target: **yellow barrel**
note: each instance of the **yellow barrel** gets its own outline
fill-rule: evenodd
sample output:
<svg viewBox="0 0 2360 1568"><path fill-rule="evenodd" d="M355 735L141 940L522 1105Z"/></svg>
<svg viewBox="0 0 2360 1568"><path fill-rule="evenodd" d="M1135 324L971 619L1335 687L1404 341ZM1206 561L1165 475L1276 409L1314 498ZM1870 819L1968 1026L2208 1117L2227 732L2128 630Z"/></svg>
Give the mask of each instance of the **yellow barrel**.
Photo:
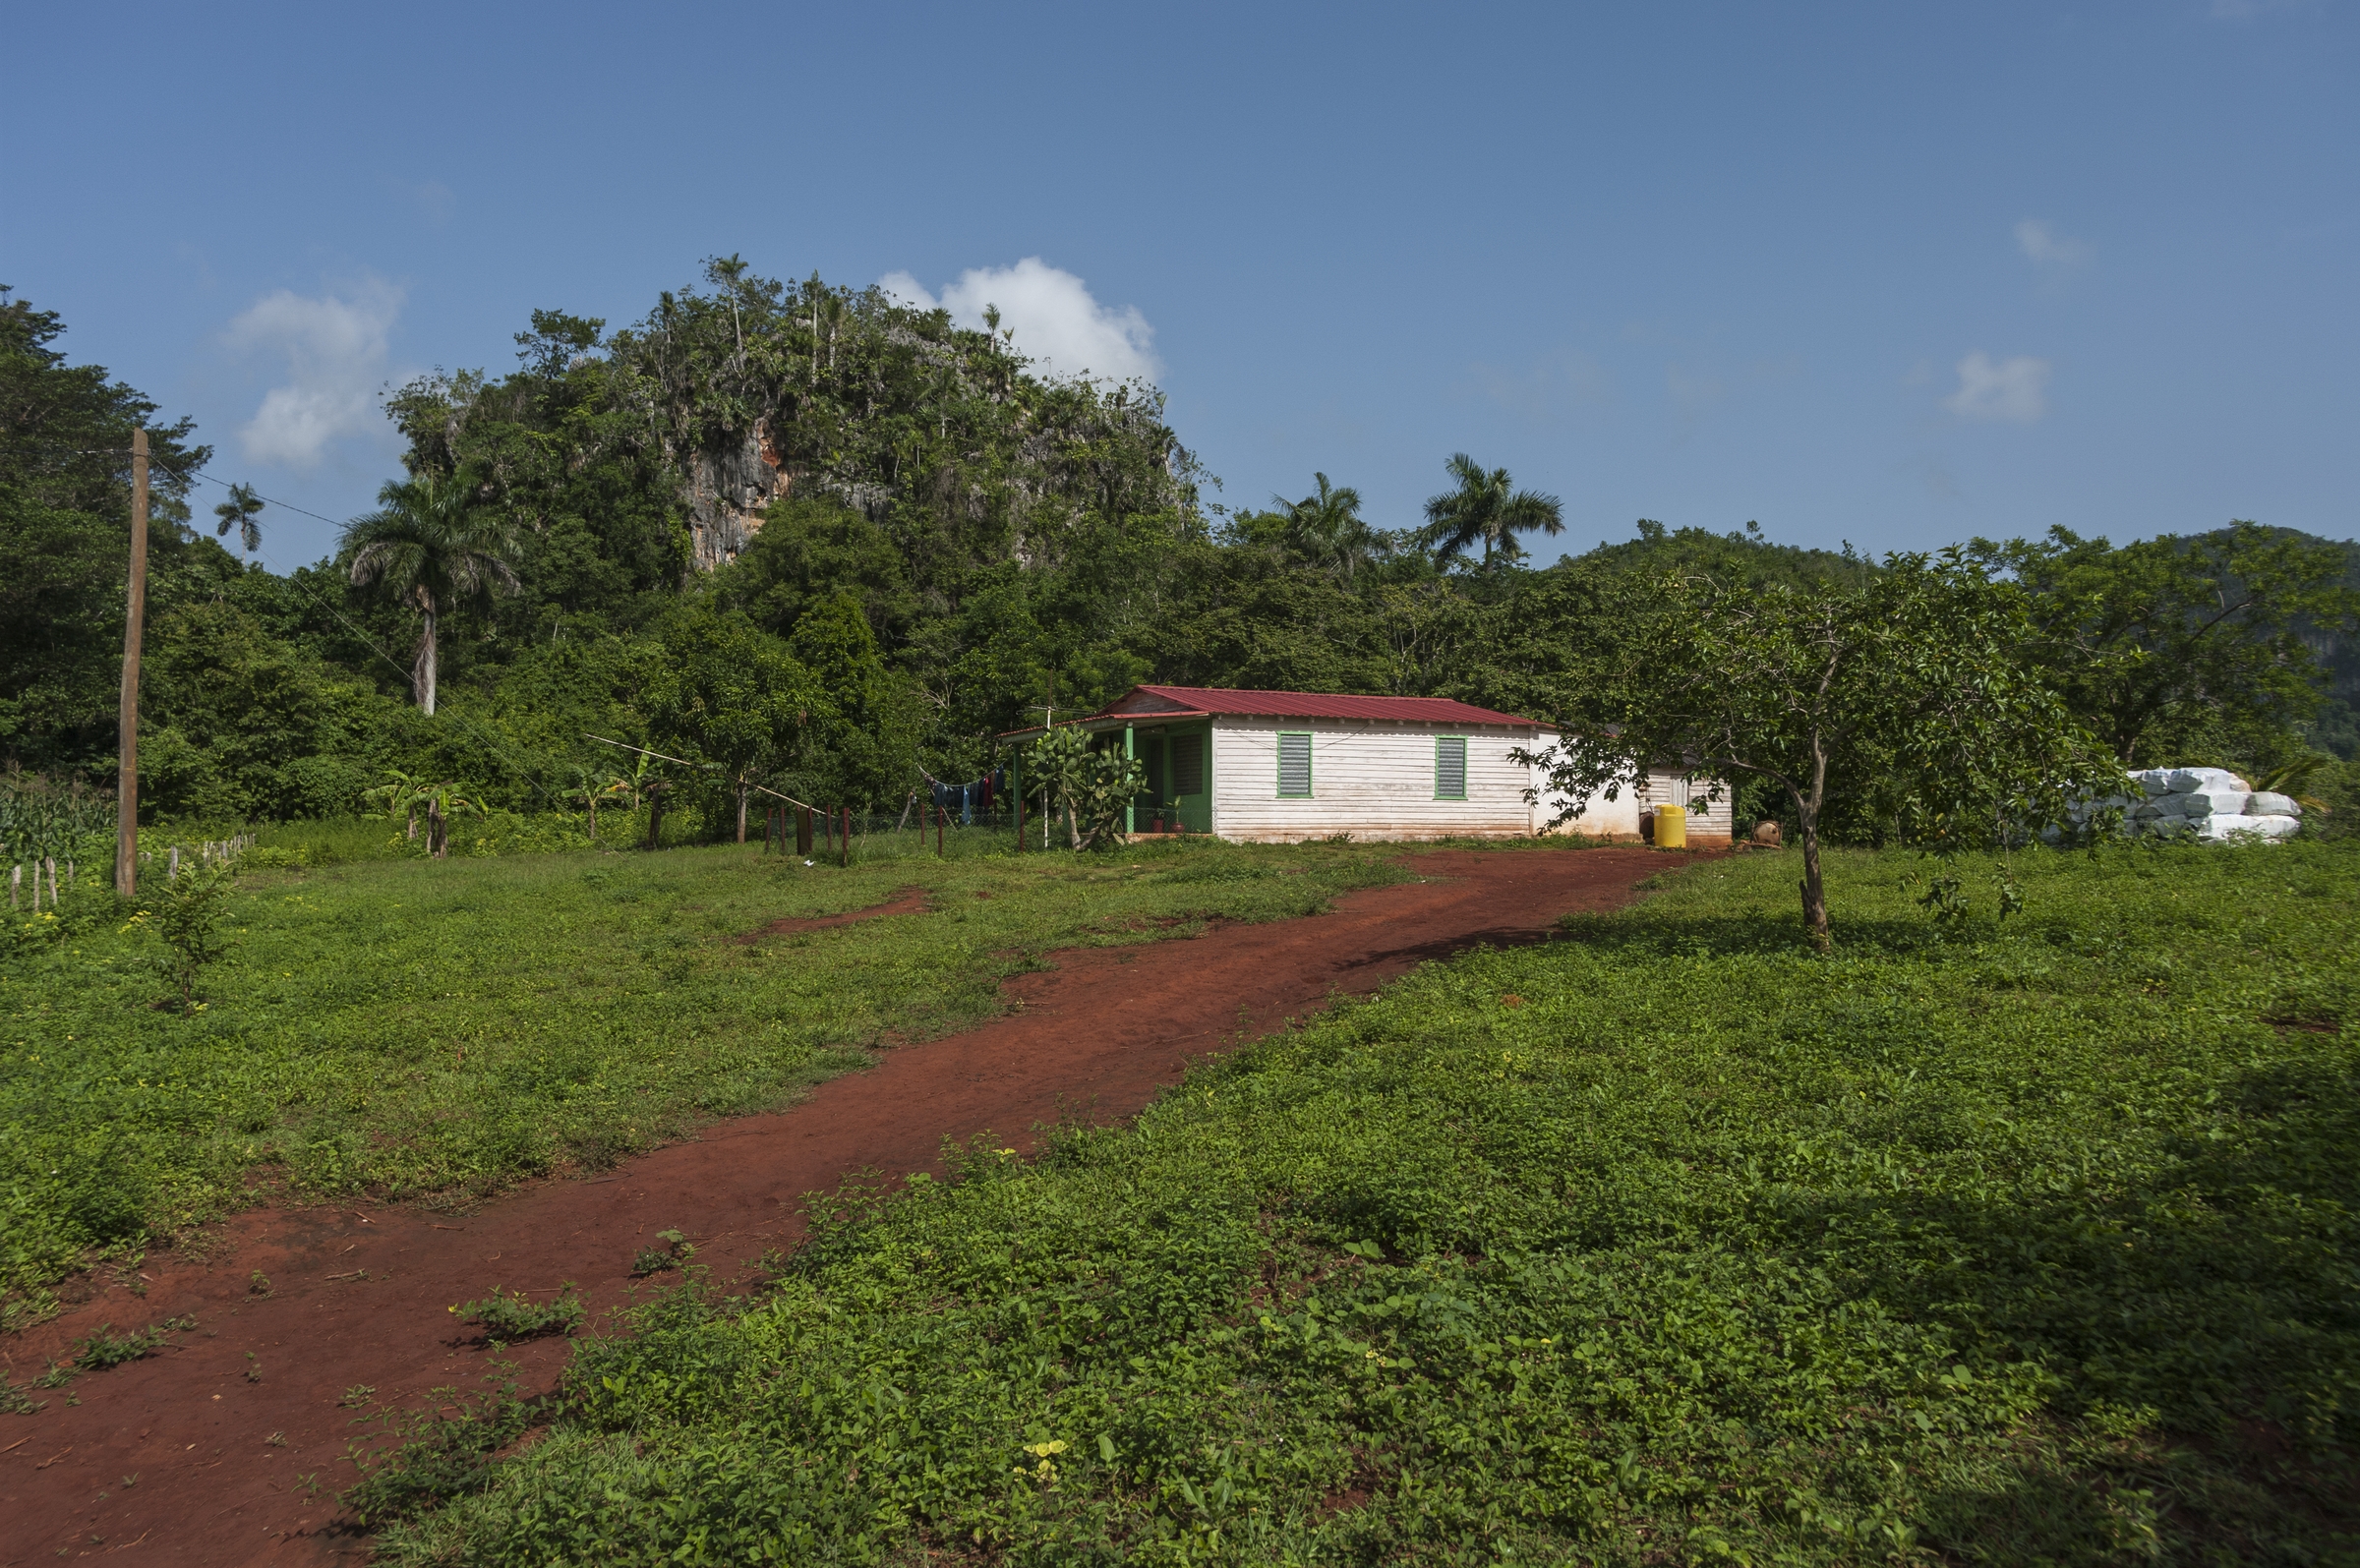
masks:
<svg viewBox="0 0 2360 1568"><path fill-rule="evenodd" d="M1674 805L1660 805L1655 808L1655 847L1670 849L1685 849L1685 807Z"/></svg>

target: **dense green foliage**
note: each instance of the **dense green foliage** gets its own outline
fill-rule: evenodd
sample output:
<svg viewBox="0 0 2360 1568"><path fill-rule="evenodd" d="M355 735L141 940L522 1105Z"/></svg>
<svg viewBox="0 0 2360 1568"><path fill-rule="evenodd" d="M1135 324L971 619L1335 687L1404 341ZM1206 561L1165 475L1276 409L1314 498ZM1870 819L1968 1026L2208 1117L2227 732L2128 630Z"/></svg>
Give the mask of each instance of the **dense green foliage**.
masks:
<svg viewBox="0 0 2360 1568"><path fill-rule="evenodd" d="M1568 734L1541 755L1575 826L1586 802L1655 769L1680 768L1707 799L1740 780L1771 795L1797 825L1803 925L1817 947L1831 941L1819 853L1827 820L1891 824L1901 841L1946 852L2002 845L2066 817L2069 803L2128 786L2112 758L2021 654L2034 632L2027 596L1953 549L1936 557L1897 554L1859 582L1826 581L1804 589L1675 575L1644 594L1624 593L1612 618L1617 637L1564 650L1558 668L1523 676L1549 710L1571 721Z"/></svg>
<svg viewBox="0 0 2360 1568"><path fill-rule="evenodd" d="M1882 569L1870 559L1641 521L1636 538L1535 571L1517 538L1561 523L1561 504L1459 453L1424 516L1384 527L1324 473L1309 494L1259 509L1219 506L1150 387L1042 378L1000 339L868 292L763 280L731 258L628 327L537 311L511 373L436 374L388 394L409 470L334 559L282 576L240 561L189 523L188 487L208 456L182 425L155 434L158 507L144 701L143 810L151 821L227 823L344 815L391 770L447 782L498 810L547 814L619 757L584 734L647 744L660 733L695 762L667 803L727 838L748 778L821 801L895 808L923 778L969 780L1007 758L998 733L1105 700L1133 681L1456 696L1564 723L1580 718L1556 675L1628 639L1628 612L1675 575L1750 588L1862 583ZM2116 548L2061 535L2045 544L1976 547L2027 586L2041 638L2026 649L2083 721L2136 759L2267 767L2319 743L2349 755L2360 680L2352 548L2239 524L2220 533ZM130 428L154 406L53 347L63 323L20 301L0 312L0 551L21 566L0 589L0 754L58 778L110 772ZM730 681L681 662L723 632L754 665ZM239 494L214 507L223 533L260 522ZM424 553L416 527L388 528L434 514L442 544ZM683 693L711 734L657 702ZM761 702L697 706L725 687ZM1876 821L1845 821L1839 836L1875 837ZM1741 813L1785 809L1756 790Z"/></svg>
<svg viewBox="0 0 2360 1568"><path fill-rule="evenodd" d="M8 566L0 575L0 753L37 767L72 766L110 746L122 645L124 562L128 552L132 432L145 425L150 431L152 510L157 522L150 560L159 607L179 601L231 563L219 547L199 547L177 524L188 519L186 469L208 460L210 448L190 444L193 423L155 424L158 405L92 366L69 366L54 341L66 330L61 319L0 289L0 557Z"/></svg>
<svg viewBox="0 0 2360 1568"><path fill-rule="evenodd" d="M424 1498L391 1466L365 1493L414 1517L390 1541L395 1562L1322 1561L2330 1561L2355 1530L2346 1453L2360 1414L2352 1017L2360 924L2349 846L2298 844L2272 851L2143 850L2027 857L2025 917L1934 928L1900 887L1904 854L1837 853L1839 958L1812 958L1791 937L1791 854L1705 865L1624 915L1575 918L1562 943L1433 966L1385 994L1199 1070L1127 1131L1073 1132L1032 1165L978 1144L892 1198L848 1189L835 1221L754 1296L678 1289L579 1350L552 1434L520 1455ZM414 1464L508 1439L528 1416L422 1438Z"/></svg>
<svg viewBox="0 0 2360 1568"><path fill-rule="evenodd" d="M47 1287L99 1248L123 1247L275 1191L462 1200L535 1172L604 1166L719 1116L774 1106L851 1065L884 1033L920 1038L993 1015L1000 982L1049 948L1140 939L1132 928L1164 916L1262 919L1308 913L1340 889L1395 878L1377 847L1290 852L1205 842L1140 851L1109 867L1059 854L989 860L1008 841L975 830L947 861L868 843L850 871L734 848L473 857L470 837L519 831L499 821L454 827L452 860L357 858L419 847L382 821L359 833L267 836L249 858L316 868L253 873L215 905L217 949L188 1015L154 1006L183 994L173 949L156 935L170 906L134 919L89 871L56 915L19 910L0 945L0 1319L12 1324L48 1307ZM873 906L908 885L930 890L937 911L746 942L774 920Z"/></svg>

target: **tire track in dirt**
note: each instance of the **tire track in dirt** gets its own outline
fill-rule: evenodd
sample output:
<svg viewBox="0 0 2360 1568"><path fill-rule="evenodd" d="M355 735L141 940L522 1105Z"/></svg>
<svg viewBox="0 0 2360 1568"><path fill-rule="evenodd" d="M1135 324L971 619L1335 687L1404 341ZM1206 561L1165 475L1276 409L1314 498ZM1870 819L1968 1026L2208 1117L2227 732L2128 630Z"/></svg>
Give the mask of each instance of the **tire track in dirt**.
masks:
<svg viewBox="0 0 2360 1568"><path fill-rule="evenodd" d="M1325 915L1214 929L1191 939L1057 953L1054 968L1009 981L1010 1013L965 1033L885 1052L873 1069L834 1078L786 1111L730 1120L593 1180L549 1182L498 1199L462 1219L392 1206L253 1210L230 1221L202 1255L160 1251L144 1264L145 1299L118 1288L0 1349L20 1385L102 1322L126 1329L192 1312L200 1326L157 1355L45 1393L41 1415L1 1420L0 1565L137 1549L126 1561L184 1564L358 1562L368 1539L337 1520L331 1492L353 1479L342 1459L354 1413L339 1401L356 1384L389 1407L415 1407L441 1385L476 1389L489 1358L446 1308L502 1286L544 1294L576 1280L594 1316L632 1296L632 1255L666 1228L686 1232L716 1275L802 1235L802 1197L866 1168L897 1176L933 1166L942 1140L985 1132L1029 1151L1034 1127L1077 1105L1100 1123L1132 1116L1195 1058L1321 1008L1333 993L1367 994L1417 964L1479 944L1509 946L1546 940L1563 913L1613 908L1682 859L1636 847L1427 852L1409 862L1423 879L1346 895ZM552 1388L568 1355L563 1340L512 1346L515 1379L530 1393ZM266 1299L248 1291L256 1270L273 1283ZM907 900L833 921L896 911Z"/></svg>

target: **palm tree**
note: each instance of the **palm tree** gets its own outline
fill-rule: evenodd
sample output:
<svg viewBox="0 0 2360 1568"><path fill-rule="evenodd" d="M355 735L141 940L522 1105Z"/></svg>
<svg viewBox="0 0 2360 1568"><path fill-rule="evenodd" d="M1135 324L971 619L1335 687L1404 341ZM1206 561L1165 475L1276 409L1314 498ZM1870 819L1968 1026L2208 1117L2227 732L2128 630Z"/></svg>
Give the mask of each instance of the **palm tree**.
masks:
<svg viewBox="0 0 2360 1568"><path fill-rule="evenodd" d="M1537 530L1553 537L1563 532L1562 503L1556 496L1530 491L1513 491L1507 469L1485 470L1464 452L1450 457L1446 468L1459 488L1429 499L1424 510L1429 521L1420 541L1445 561L1465 552L1479 539L1484 546L1484 560L1488 565L1496 549L1513 554L1520 553L1514 535Z"/></svg>
<svg viewBox="0 0 2360 1568"><path fill-rule="evenodd" d="M426 473L407 481L388 482L380 492L380 509L350 522L343 531L341 546L351 555L350 579L357 585L377 584L390 599L415 606L424 620L413 671L413 696L425 714L436 712L438 626L441 615L466 602L489 600L497 588L516 593L521 584L505 556L512 546L507 529L476 504L473 483L463 474L442 477Z"/></svg>
<svg viewBox="0 0 2360 1568"><path fill-rule="evenodd" d="M266 504L250 486L234 484L229 487L228 499L213 508L218 521L216 537L226 537L234 527L238 529L245 553L250 556L258 550L261 542L261 531L256 520Z"/></svg>
<svg viewBox="0 0 2360 1568"><path fill-rule="evenodd" d="M1332 572L1348 587L1359 566L1367 561L1380 546L1378 537L1359 515L1361 497L1353 487L1333 488L1325 473L1315 473L1317 493L1293 503L1274 495L1273 500L1286 519L1286 538L1289 548L1314 565Z"/></svg>

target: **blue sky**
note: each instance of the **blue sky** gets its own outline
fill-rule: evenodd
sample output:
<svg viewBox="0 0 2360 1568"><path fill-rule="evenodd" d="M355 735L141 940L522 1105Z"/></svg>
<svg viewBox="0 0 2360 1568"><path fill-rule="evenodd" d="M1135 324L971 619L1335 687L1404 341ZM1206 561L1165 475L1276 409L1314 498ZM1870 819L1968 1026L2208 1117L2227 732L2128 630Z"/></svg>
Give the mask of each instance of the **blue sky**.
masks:
<svg viewBox="0 0 2360 1568"><path fill-rule="evenodd" d="M1569 548L1628 536L1637 517L1882 551L2065 526L2121 538L2249 517L2350 538L2360 487L2360 26L2346 0L2157 0L2110 6L954 7L9 7L10 87L0 108L0 281L69 320L66 346L199 420L223 474L333 517L359 511L398 463L373 393L430 366L504 368L533 307L631 320L714 254L740 253L761 272L917 289L963 309L1021 297L1020 343L1157 372L1177 428L1239 505L1308 490L1315 469L1363 491L1373 522L1407 524L1457 449L1564 498ZM326 552L328 527L274 512L267 554L281 566Z"/></svg>

